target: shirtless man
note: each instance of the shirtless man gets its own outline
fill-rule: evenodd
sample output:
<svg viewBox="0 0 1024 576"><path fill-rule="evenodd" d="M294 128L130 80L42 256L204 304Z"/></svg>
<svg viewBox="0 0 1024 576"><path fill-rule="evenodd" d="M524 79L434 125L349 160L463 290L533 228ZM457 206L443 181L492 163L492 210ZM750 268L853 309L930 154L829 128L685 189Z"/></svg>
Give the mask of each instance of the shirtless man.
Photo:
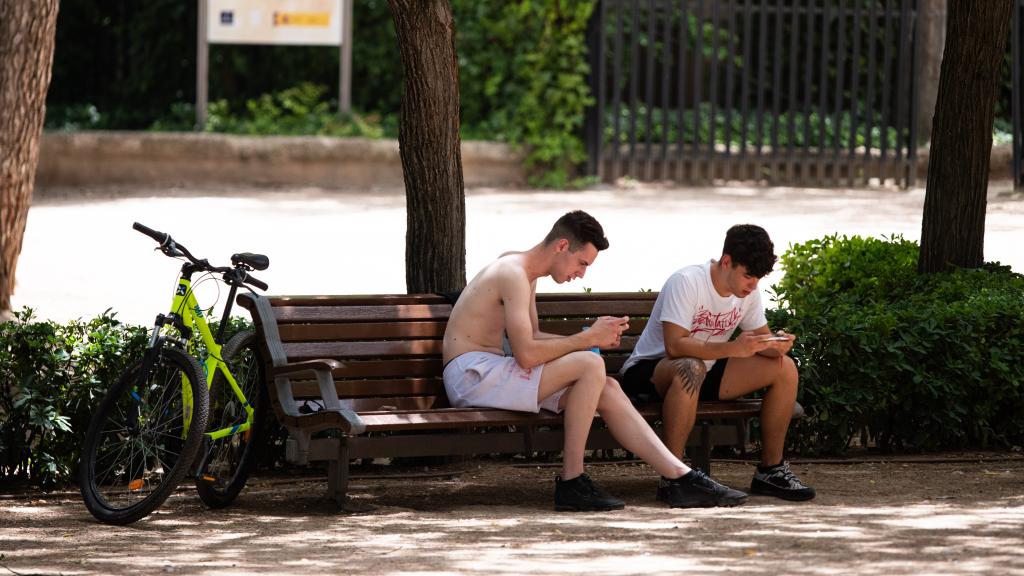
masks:
<svg viewBox="0 0 1024 576"><path fill-rule="evenodd" d="M584 471L584 450L595 412L600 414L619 444L644 460L663 476L656 495L673 507L731 506L745 502L747 495L719 484L700 471L690 469L667 449L634 407L615 380L607 377L603 357L589 351L594 347L609 349L618 347L622 332L628 327L628 318L601 317L587 330L567 337L539 332L535 298L537 278L548 275L559 284L583 277L601 250L609 246L599 222L583 211L574 211L561 217L544 240L526 252L508 252L479 272L461 294L449 318L443 344L444 382L452 407L488 407L533 412L543 409L564 413L564 450L562 472L555 482L555 509L562 511L604 511L624 508L624 503L596 486ZM504 354L503 334L507 334L512 356Z"/></svg>

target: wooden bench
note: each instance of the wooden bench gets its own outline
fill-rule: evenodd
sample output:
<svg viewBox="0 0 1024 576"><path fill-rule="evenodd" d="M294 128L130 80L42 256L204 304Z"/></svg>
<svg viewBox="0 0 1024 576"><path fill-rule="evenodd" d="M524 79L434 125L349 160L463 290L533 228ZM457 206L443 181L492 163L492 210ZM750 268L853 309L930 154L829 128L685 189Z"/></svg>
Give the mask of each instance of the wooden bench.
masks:
<svg viewBox="0 0 1024 576"><path fill-rule="evenodd" d="M442 338L452 305L440 295L292 296L263 297L245 293L237 299L251 313L261 343L271 404L278 418L288 431L287 458L290 462L328 461L329 497L339 503L344 502L350 460L365 458L464 455L469 454L528 454L562 450L561 416L543 411L537 414L494 409L451 408L442 383ZM657 293L538 294L537 305L541 331L559 334L575 334L599 315L629 316L633 319L619 349L603 353L609 375L617 375L645 325ZM746 420L760 413L760 400L700 402L694 433L690 436L694 465L709 471L712 443L744 445ZM588 440L588 450L619 447L598 418ZM651 423L660 420L660 402L637 406ZM329 430L339 431L334 434L317 434ZM310 413L309 406L323 409Z"/></svg>

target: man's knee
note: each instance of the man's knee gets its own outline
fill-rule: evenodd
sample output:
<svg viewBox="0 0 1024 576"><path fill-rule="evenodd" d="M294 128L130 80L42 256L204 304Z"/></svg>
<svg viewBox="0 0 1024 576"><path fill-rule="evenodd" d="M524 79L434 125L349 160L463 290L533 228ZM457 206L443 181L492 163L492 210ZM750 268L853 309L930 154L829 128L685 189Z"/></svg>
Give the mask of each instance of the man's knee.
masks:
<svg viewBox="0 0 1024 576"><path fill-rule="evenodd" d="M796 387L799 379L798 369L792 357L787 355L780 358L780 379L782 383L788 386Z"/></svg>
<svg viewBox="0 0 1024 576"><path fill-rule="evenodd" d="M695 396L698 392L706 376L707 372L706 366L703 360L697 358L687 357L682 358L675 358L668 360L673 371L672 386L677 387L688 395Z"/></svg>

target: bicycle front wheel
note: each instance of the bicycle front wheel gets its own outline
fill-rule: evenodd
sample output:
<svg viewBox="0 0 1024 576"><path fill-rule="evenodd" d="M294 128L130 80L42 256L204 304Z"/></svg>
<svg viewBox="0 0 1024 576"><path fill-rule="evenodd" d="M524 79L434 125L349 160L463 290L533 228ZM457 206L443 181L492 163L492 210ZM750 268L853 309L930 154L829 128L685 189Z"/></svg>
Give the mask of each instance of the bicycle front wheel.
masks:
<svg viewBox="0 0 1024 576"><path fill-rule="evenodd" d="M194 358L178 348L162 346L147 374L140 376L141 361L128 368L106 395L92 418L85 440L79 474L79 483L85 504L94 517L105 523L121 525L132 523L146 516L163 503L187 473L200 447L207 420L208 394L203 371Z"/></svg>
<svg viewBox="0 0 1024 576"><path fill-rule="evenodd" d="M267 426L267 393L264 381L264 366L255 334L250 330L237 333L223 346L222 355L245 398L241 400L221 373L217 372L210 390L210 415L207 434L230 431L228 435L215 439L208 439L201 463L202 468L196 476L196 487L201 500L211 508L222 508L231 504L244 486L255 465L260 449L263 445ZM247 422L246 402L254 409L250 429L243 431L230 430Z"/></svg>

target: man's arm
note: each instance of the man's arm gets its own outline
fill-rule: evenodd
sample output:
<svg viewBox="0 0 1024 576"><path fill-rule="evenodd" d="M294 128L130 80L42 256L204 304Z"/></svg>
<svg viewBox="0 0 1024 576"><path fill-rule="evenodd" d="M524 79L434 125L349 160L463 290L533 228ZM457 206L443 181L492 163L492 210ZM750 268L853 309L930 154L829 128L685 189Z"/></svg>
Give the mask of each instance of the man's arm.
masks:
<svg viewBox="0 0 1024 576"><path fill-rule="evenodd" d="M536 280L531 285L530 308L530 315L534 338L539 340L542 339L549 339L564 338L564 335L554 334L543 332L539 329L539 323L536 302Z"/></svg>
<svg viewBox="0 0 1024 576"><path fill-rule="evenodd" d="M535 336L536 310L530 283L521 269L510 266L502 269L498 274L498 281L504 307L506 329L515 359L522 368L531 368L558 358L575 351L588 349L592 347L611 347L618 339L624 323L623 319L603 318L595 322L591 330L568 336L556 336L541 338Z"/></svg>
<svg viewBox="0 0 1024 576"><path fill-rule="evenodd" d="M787 352L792 345L792 341L765 341L765 336L772 336L767 324L752 331L744 331L736 339L726 342L704 342L690 336L690 331L680 326L666 321L662 323L666 352L669 357L692 357L707 360L713 360L732 357L747 357L759 354L770 357L776 357Z"/></svg>

